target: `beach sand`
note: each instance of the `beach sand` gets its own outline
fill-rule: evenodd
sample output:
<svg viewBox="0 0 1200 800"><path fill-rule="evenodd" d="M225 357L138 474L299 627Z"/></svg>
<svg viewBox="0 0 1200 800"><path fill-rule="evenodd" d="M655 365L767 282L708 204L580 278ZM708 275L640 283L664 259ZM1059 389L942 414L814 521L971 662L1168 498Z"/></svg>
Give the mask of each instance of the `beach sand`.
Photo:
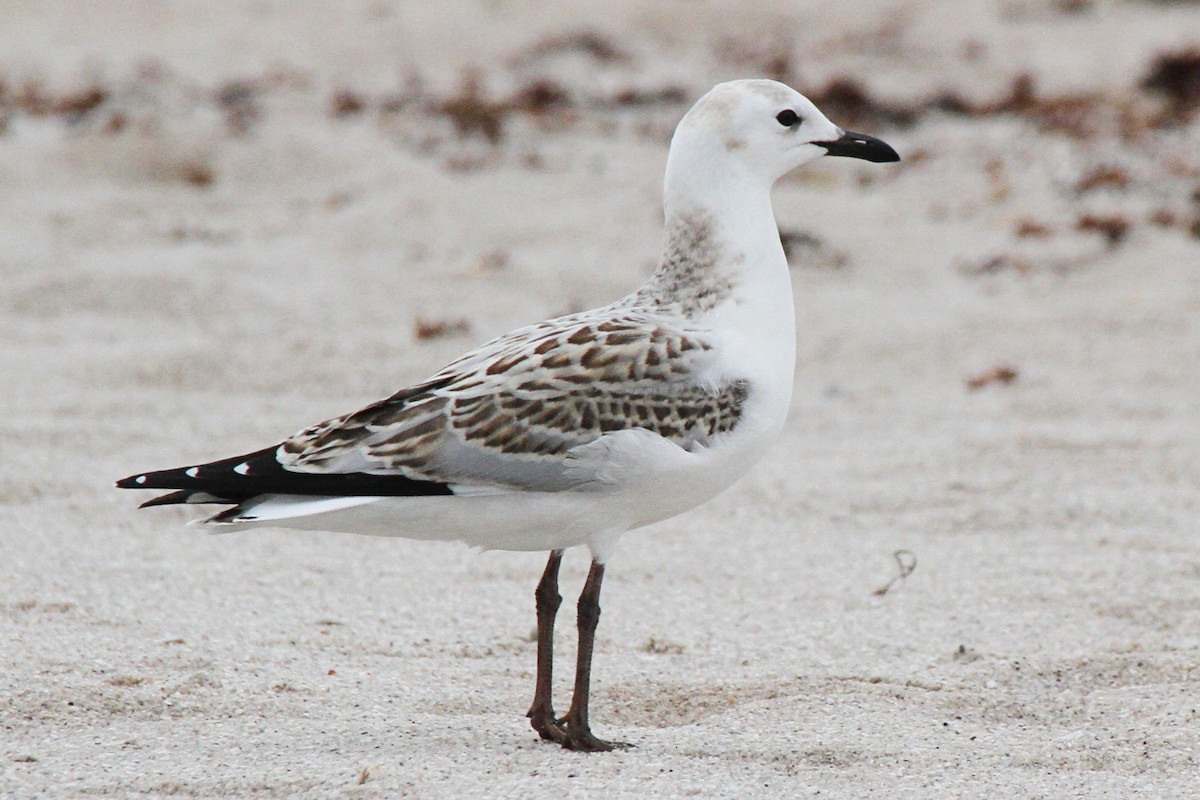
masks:
<svg viewBox="0 0 1200 800"><path fill-rule="evenodd" d="M0 2L0 412L0 793L2 797L485 797L1195 798L1200 764L1200 88L1186 49L1200 47L1200 4L1185 2L778 2L540 3L522 2L86 3ZM776 75L814 97L837 123L884 137L906 157L898 166L829 159L786 178L775 191L776 214L792 253L799 351L792 417L780 443L750 475L703 508L625 537L608 571L593 677L596 733L638 745L616 754L580 755L540 742L523 717L534 687L533 593L544 555L473 551L459 545L278 531L212 536L185 527L187 509L134 510L142 496L112 489L116 477L251 451L422 378L468 347L518 325L615 300L650 274L661 242L660 181L671 129L690 103L718 80ZM571 612L588 560L577 551L565 559L556 700L566 708L574 649ZM1179 68L1153 77L1163 53Z"/></svg>

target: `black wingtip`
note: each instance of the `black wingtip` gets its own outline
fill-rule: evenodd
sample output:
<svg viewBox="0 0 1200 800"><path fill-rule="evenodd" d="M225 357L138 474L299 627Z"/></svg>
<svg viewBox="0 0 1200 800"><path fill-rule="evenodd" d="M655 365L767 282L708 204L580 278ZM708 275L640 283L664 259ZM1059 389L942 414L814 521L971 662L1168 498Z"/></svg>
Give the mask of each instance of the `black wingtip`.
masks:
<svg viewBox="0 0 1200 800"><path fill-rule="evenodd" d="M262 494L286 494L344 496L420 496L453 494L447 483L409 478L401 475L384 475L360 472L346 473L311 473L288 470L276 458L277 446L259 451L205 464L137 474L117 481L116 487L122 489L151 489L184 491L187 495L175 493L158 498L146 504L150 506L183 503L237 503Z"/></svg>
<svg viewBox="0 0 1200 800"><path fill-rule="evenodd" d="M139 475L131 476L115 481L115 488L127 489L148 488L144 485L146 482L146 476L143 474Z"/></svg>
<svg viewBox="0 0 1200 800"><path fill-rule="evenodd" d="M189 502L191 497L195 493L189 490L180 490L156 497L140 504L138 508L144 508L167 505L184 504Z"/></svg>

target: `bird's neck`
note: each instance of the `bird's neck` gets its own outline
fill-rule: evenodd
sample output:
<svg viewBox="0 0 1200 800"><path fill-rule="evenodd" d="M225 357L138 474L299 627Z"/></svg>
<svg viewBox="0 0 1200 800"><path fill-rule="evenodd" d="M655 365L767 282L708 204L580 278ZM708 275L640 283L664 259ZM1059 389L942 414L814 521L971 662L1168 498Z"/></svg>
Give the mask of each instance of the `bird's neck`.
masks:
<svg viewBox="0 0 1200 800"><path fill-rule="evenodd" d="M728 159L716 158L700 164L679 156L673 148L664 187L665 237L661 260L647 284L639 292L640 299L671 306L690 318L710 314L729 302L743 302L749 297L785 289L790 304L790 282L771 203L770 184L738 170Z"/></svg>

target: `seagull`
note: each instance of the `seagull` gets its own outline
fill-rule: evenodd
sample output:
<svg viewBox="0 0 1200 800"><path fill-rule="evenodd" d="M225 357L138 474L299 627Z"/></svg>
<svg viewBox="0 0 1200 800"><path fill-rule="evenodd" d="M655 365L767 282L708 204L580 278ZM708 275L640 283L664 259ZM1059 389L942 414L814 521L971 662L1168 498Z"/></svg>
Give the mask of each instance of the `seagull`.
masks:
<svg viewBox="0 0 1200 800"><path fill-rule="evenodd" d="M465 542L486 549L550 552L534 594L538 630L534 700L526 716L540 737L576 751L606 751L629 745L595 737L588 722L591 663L604 570L622 534L691 510L725 489L757 462L785 425L793 385L795 324L790 277L772 207L771 188L781 176L824 155L878 162L898 162L896 150L877 138L839 128L798 91L771 80L739 80L716 85L683 116L671 140L664 182L665 233L661 261L644 286L610 305L522 327L483 344L422 381L360 410L310 426L272 447L208 463L134 475L116 482L119 488L173 490L142 505L217 504L227 507L198 523L217 531L264 526ZM592 562L577 605L578 649L572 700L565 716L557 716L551 699L554 624L559 606L558 573L564 549L587 545Z"/></svg>

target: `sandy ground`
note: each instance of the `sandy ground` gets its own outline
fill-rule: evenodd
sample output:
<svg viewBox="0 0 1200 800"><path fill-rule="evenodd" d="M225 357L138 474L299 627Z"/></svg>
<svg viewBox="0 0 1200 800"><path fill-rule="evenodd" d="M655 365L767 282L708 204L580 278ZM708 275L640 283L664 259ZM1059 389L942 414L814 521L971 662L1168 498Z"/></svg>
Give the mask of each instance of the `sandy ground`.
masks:
<svg viewBox="0 0 1200 800"><path fill-rule="evenodd" d="M1187 2L861 2L848 6L813 2L553 4L525 2L0 2L0 712L0 793L2 797L676 797L1195 798L1200 752L1200 138L1186 79L1143 89L1159 55L1200 45L1200 5ZM543 557L392 540L281 532L210 537L185 529L179 509L142 511L110 482L130 472L240 453L387 394L496 332L620 296L649 274L660 242L659 184L670 130L691 101L718 80L766 73L826 98L831 117L888 138L907 158L900 166L823 162L779 185L776 213L792 242L800 335L793 417L782 442L750 476L702 509L627 537L609 571L596 662L593 717L598 733L638 743L631 751L588 757L539 743L523 718L533 687L532 594ZM564 595L577 593L587 558L576 552L566 562ZM885 593L899 549L918 566ZM859 80L867 98L827 90L839 77ZM560 635L559 663L572 660L571 635ZM1018 75L1033 76L1032 91L1011 90Z"/></svg>

